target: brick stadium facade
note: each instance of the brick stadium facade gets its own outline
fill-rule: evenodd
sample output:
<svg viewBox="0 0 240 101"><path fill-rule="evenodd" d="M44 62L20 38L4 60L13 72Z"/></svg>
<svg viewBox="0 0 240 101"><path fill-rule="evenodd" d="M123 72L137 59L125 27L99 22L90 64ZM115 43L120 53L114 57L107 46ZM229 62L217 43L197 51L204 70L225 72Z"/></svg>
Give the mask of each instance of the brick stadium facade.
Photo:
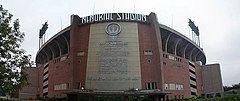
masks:
<svg viewBox="0 0 240 101"><path fill-rule="evenodd" d="M37 68L39 68L39 92L40 96L59 97L73 96L77 99L76 95L89 95L89 100L93 100L95 95L108 96L113 96L120 95L127 99L126 96L148 96L155 101L162 100L177 99L188 98L192 96L198 96L204 94L202 72L201 67L206 64L206 57L202 49L191 40L173 29L158 23L155 13L147 15L128 13L107 13L83 17L80 17L76 15L71 15L71 25L55 35L42 45L37 54L36 59ZM221 74L217 76L220 84L222 86ZM222 87L220 87L218 92L212 92L222 94ZM210 76L210 72L206 72ZM215 72L220 72L220 69Z"/></svg>

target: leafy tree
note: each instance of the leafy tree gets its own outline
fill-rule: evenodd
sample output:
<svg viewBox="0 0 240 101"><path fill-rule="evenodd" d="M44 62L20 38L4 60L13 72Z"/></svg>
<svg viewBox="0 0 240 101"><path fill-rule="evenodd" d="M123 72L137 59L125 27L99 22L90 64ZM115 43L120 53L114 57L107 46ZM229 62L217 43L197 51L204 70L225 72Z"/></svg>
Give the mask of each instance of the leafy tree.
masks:
<svg viewBox="0 0 240 101"><path fill-rule="evenodd" d="M27 79L27 75L24 71L25 66L26 67L31 66L30 60L31 56L29 55L25 55L25 51L24 50L20 48L22 42L23 42L25 34L21 32L20 33L19 27L20 27L18 18L12 22L11 20L12 20L13 15L11 14L0 5L0 95L9 95L16 92L16 91L24 86L24 85L28 84Z"/></svg>
<svg viewBox="0 0 240 101"><path fill-rule="evenodd" d="M236 84L235 84L231 86L225 86L223 87L225 92L226 91L227 91L235 89L240 89L240 83Z"/></svg>

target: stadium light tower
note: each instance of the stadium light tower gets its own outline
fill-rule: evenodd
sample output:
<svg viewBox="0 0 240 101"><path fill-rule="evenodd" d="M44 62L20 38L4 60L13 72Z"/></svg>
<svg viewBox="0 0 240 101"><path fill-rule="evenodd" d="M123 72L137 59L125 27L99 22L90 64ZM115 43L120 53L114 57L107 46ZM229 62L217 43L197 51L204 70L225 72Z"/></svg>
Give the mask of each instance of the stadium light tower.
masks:
<svg viewBox="0 0 240 101"><path fill-rule="evenodd" d="M192 37L194 42L200 47L200 43L199 32L198 25L197 27L194 23L194 20L193 22L190 18L188 24L192 30Z"/></svg>
<svg viewBox="0 0 240 101"><path fill-rule="evenodd" d="M48 24L49 23L45 22L40 30L39 35L39 48L42 46L45 40L45 33L48 28Z"/></svg>

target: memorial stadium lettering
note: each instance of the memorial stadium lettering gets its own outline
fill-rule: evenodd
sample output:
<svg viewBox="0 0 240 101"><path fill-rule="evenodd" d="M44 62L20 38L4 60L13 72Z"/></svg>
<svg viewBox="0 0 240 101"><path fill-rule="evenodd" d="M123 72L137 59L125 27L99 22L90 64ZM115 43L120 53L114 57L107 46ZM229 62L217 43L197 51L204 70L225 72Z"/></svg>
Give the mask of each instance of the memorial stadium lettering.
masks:
<svg viewBox="0 0 240 101"><path fill-rule="evenodd" d="M146 22L147 20L147 16L142 14L128 13L107 13L103 14L99 14L93 15L82 17L82 24L97 22L104 21L116 21L120 20L127 21L135 21Z"/></svg>

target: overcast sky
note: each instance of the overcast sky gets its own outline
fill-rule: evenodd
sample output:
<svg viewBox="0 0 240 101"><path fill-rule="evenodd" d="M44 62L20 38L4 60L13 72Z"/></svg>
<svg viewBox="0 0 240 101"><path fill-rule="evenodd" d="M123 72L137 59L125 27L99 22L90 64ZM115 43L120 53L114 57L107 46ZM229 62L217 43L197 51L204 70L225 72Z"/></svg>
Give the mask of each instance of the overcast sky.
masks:
<svg viewBox="0 0 240 101"><path fill-rule="evenodd" d="M240 83L240 65L237 63L240 63L240 40L237 38L240 38L240 0L0 0L0 5L3 5L4 8L9 10L10 13L14 15L14 19L20 19L21 31L26 34L25 39L21 47L26 50L26 53L32 55L32 60L35 61L35 56L38 50L38 36L39 30L44 22L48 20L49 27L46 33L46 39L48 39L65 27L69 26L70 22L70 15L76 14L82 17L84 16L102 13L110 13L114 12L125 13L134 13L147 14L147 15L151 12L156 12L159 22L173 28L186 36L191 38L190 33L190 29L188 26L188 18L192 19L199 28L200 32L201 47L203 48L205 53L207 57L207 64L218 63L221 65L222 77L224 85L230 85Z"/></svg>

